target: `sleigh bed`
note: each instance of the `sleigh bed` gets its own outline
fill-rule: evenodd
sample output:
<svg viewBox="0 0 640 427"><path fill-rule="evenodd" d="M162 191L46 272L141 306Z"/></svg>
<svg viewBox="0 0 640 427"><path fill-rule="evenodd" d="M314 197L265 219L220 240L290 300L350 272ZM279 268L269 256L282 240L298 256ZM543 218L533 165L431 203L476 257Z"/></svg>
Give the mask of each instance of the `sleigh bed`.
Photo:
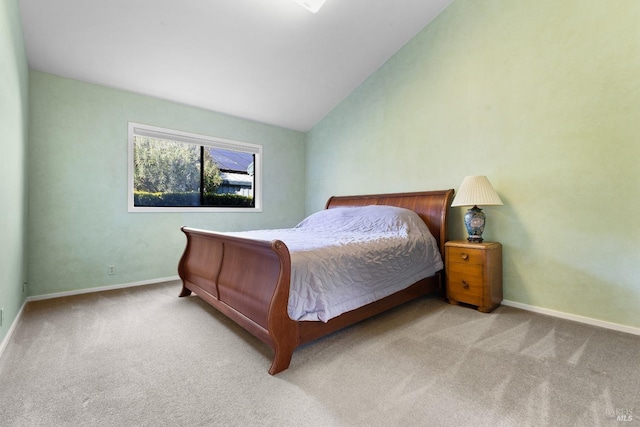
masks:
<svg viewBox="0 0 640 427"><path fill-rule="evenodd" d="M184 285L179 296L184 297L194 293L272 348L275 354L269 372L273 375L288 368L295 348L300 345L348 326L421 296L438 291L444 294L444 279L441 267L430 275L378 299L324 320L291 320L289 303L292 275L292 253L282 240L275 238L269 240L250 238L242 233L222 233L181 227L187 238L187 243L177 269ZM326 210L337 209L326 213L333 214L351 207L367 208L381 205L407 209L416 213L421 228L425 223L434 239L433 244L440 260L444 261L444 245L447 240L447 225L448 211L453 195L453 190L425 192L331 197L326 204Z"/></svg>

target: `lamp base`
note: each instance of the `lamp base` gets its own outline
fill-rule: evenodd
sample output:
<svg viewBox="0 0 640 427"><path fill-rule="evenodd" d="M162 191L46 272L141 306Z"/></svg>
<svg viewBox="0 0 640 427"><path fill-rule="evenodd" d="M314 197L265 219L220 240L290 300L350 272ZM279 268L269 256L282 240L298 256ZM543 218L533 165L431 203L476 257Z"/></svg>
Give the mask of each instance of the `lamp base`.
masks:
<svg viewBox="0 0 640 427"><path fill-rule="evenodd" d="M483 241L482 234L484 230L485 224L485 215L479 207L475 206L468 210L464 216L464 221L467 229L468 235L467 241L472 242L479 243Z"/></svg>

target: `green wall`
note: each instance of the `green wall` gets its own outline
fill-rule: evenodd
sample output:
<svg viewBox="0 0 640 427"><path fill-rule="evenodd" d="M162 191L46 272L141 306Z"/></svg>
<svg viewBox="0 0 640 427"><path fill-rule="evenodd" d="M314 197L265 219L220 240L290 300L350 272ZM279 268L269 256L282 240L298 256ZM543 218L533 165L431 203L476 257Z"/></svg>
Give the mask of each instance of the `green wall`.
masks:
<svg viewBox="0 0 640 427"><path fill-rule="evenodd" d="M38 295L96 287L131 283L175 276L178 262L186 241L179 228L183 225L222 231L293 226L304 216L304 134L231 117L175 103L33 71L30 75L29 209L29 251L28 266L30 295ZM263 145L263 211L258 213L127 213L127 125L130 121ZM117 275L106 275L109 264L116 265Z"/></svg>
<svg viewBox="0 0 640 427"><path fill-rule="evenodd" d="M298 133L174 103L28 70L16 0L4 0L0 9L0 164L0 195L3 207L0 219L0 307L5 307L5 323L0 329L1 340L24 300L22 283L28 278L31 296L174 276L185 239L178 230L182 224L221 231L292 226L307 213L320 210L330 195L457 188L465 175L488 175L506 205L486 208L489 223L484 238L504 243L505 299L512 301L640 328L639 233L630 216L638 207L640 140L640 3L633 0L537 1L457 0L307 134ZM127 123L131 121L264 145L264 208L262 213L127 213ZM464 238L461 207L452 209L452 238ZM117 266L116 276L106 275L109 263Z"/></svg>
<svg viewBox="0 0 640 427"><path fill-rule="evenodd" d="M457 188L465 175L487 175L506 205L486 208L488 223L484 238L504 243L504 299L549 309L640 328L640 231L631 215L640 209L638 164L640 154L640 3L634 0L500 1L455 0L449 7L308 133L306 156L307 191L306 212L319 210L329 195ZM461 218L465 208L453 208L452 238L465 238Z"/></svg>
<svg viewBox="0 0 640 427"><path fill-rule="evenodd" d="M26 195L27 191L26 166L27 133L28 127L28 67L21 27L17 0L1 0L0 5L0 149L2 153L0 157L0 309L3 309L4 320L0 329L0 343L4 339L24 300L23 284L26 280Z"/></svg>

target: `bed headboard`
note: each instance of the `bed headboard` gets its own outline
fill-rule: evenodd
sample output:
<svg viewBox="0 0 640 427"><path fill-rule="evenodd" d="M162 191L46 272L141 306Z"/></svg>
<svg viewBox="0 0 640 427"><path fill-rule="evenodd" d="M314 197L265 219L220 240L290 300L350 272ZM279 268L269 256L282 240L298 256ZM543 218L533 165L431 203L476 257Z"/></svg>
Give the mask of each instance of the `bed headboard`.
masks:
<svg viewBox="0 0 640 427"><path fill-rule="evenodd" d="M341 196L334 196L329 198L326 204L326 209L341 207L375 205L388 205L405 208L415 211L424 221L437 241L441 253L444 258L444 245L448 240L448 214L454 193L453 188L449 190L371 195Z"/></svg>

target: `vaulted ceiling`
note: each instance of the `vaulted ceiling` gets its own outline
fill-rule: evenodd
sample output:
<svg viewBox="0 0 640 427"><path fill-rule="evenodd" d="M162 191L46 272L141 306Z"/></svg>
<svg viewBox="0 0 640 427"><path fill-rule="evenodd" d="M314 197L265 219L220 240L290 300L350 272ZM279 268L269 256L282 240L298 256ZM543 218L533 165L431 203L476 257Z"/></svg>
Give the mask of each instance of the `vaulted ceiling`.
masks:
<svg viewBox="0 0 640 427"><path fill-rule="evenodd" d="M169 100L247 119L301 131L308 131L352 91L450 4L454 0L327 0L318 13L311 13L292 0L20 0L20 8L29 64L31 69Z"/></svg>

